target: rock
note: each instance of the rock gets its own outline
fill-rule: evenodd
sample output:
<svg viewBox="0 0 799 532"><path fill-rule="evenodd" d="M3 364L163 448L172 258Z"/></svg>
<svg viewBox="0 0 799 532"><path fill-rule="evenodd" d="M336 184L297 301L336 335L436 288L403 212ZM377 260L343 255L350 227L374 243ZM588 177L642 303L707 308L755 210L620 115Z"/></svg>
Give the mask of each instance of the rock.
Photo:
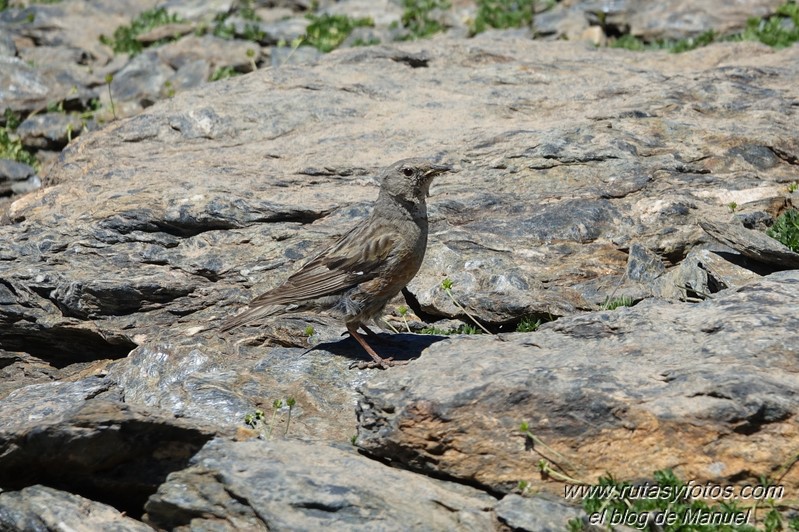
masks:
<svg viewBox="0 0 799 532"><path fill-rule="evenodd" d="M191 63L202 61L207 64L212 72L222 67L229 66L237 69L249 67L251 61L258 61L260 54L260 46L250 41L221 39L212 35L205 35L201 37L190 36L169 44L160 47L157 52L161 59L175 69L180 69ZM252 54L251 58L248 54Z"/></svg>
<svg viewBox="0 0 799 532"><path fill-rule="evenodd" d="M0 56L0 106L15 111L28 111L45 104L49 96L55 97L55 93L59 92L57 88L52 88L48 80L34 69L16 57Z"/></svg>
<svg viewBox="0 0 799 532"><path fill-rule="evenodd" d="M7 159L0 159L0 197L15 194L23 194L35 190L41 186L41 181L34 168L27 164Z"/></svg>
<svg viewBox="0 0 799 532"><path fill-rule="evenodd" d="M646 283L650 283L665 273L665 266L659 256L653 253L643 246L635 242L629 250L626 274L630 279Z"/></svg>
<svg viewBox="0 0 799 532"><path fill-rule="evenodd" d="M145 521L161 529L174 529L178 527L262 530L308 530L334 527L352 530L397 529L433 530L492 530L496 524L491 508L495 501L492 497L472 488L422 477L366 459L344 444L335 445L300 441L263 441L233 442L217 440L208 444L194 459L191 467L172 475L147 502Z"/></svg>
<svg viewBox="0 0 799 532"><path fill-rule="evenodd" d="M120 358L137 346L173 341L176 315L187 330L221 318L286 277L302 261L364 217L377 189L371 176L398 157L423 154L456 163L461 171L434 182L430 203L431 232L427 260L409 287L408 303L428 322L450 317L468 321L467 312L493 327L510 327L524 317L546 320L598 308L615 294L644 298L657 271L625 279L638 245L670 269L709 238L695 221L726 219L731 193L740 204L781 196L793 166L783 160L751 177L750 163L730 147L756 144L790 152L799 142L794 128L748 112L747 106L764 105L789 112L786 94L794 92L794 48L766 53L757 45L724 43L683 55L638 55L616 50L594 51L577 44L533 42L484 36L479 42L439 39L434 49L424 42L343 50L323 57L315 65L266 70L180 94L129 121L120 121L73 141L49 176L55 187L15 202L0 237L11 245L1 251L0 275L13 290L0 312L0 341L9 348L60 361ZM560 61L578 61L607 93L602 108L575 97L573 73L552 67ZM137 57L141 76L155 63L165 76L172 70L149 51ZM131 83L130 97L148 99L164 88L149 76L143 90ZM683 127L719 141L674 145ZM709 106L699 115L681 104L663 110L663 99L679 101L699 99ZM510 89L537 82L539 100ZM386 114L387 101L408 101L408 111ZM473 66L488 62L487 79L473 77ZM725 128L732 112L740 125L732 138ZM536 66L546 77L529 70L529 57L548 57ZM441 88L442 79L460 91L458 100ZM210 351L229 349L207 334ZM451 298L440 286L447 277L452 281ZM697 80L687 83L680 77L687 68ZM702 88L713 79L714 95ZM119 75L111 87L123 91ZM31 348L21 338L37 338ZM533 109L537 128L529 128Z"/></svg>
<svg viewBox="0 0 799 532"><path fill-rule="evenodd" d="M699 223L701 227L716 239L756 262L773 266L779 269L799 269L799 253L793 252L785 245L759 231L752 230L736 224L725 224L706 220Z"/></svg>
<svg viewBox="0 0 799 532"><path fill-rule="evenodd" d="M652 284L654 295L669 299L679 299L685 301L696 301L706 299L727 288L737 288L757 280L763 275L773 271L730 251L694 248L680 264Z"/></svg>
<svg viewBox="0 0 799 532"><path fill-rule="evenodd" d="M77 115L54 112L35 115L27 118L20 124L16 131L25 146L32 147L39 149L59 150L66 146L71 139L78 136L83 131L84 127L93 128ZM95 129L97 124L93 124Z"/></svg>
<svg viewBox="0 0 799 532"><path fill-rule="evenodd" d="M111 92L116 105L124 106L125 103L129 103L142 109L150 106L160 99L160 96L165 84L174 74L174 70L162 62L157 53L146 51L136 56L121 70L115 75L111 85ZM129 110L124 114L131 114L134 112Z"/></svg>
<svg viewBox="0 0 799 532"><path fill-rule="evenodd" d="M47 188L4 201L0 242L0 489L21 493L40 483L63 491L52 504L71 512L82 496L138 519L145 509L155 526L258 527L345 515L352 528L369 528L371 512L384 512L405 528L409 511L433 515L442 528L557 528L577 512L558 498L503 496L524 479L537 489L559 491L563 484L538 477L539 439L565 458L545 452L548 465L590 482L609 470L619 479L649 478L655 468L675 467L681 478L754 483L796 454L795 320L796 277L716 243L698 222L725 223L735 202L739 222L762 230L791 199L785 184L796 181L797 130L791 121L799 95L799 47L775 51L755 43L720 43L685 54L637 54L571 42L532 42L529 27L466 38L473 2L436 15L452 29L427 41L391 43L405 28L388 28L379 16L399 17L403 8L352 0L322 3L327 12L374 13L380 45L321 53L316 48L269 45L298 36L311 2L260 2L254 7L269 35L255 42L189 34L129 58L98 42L156 2L91 0L12 8L0 12L0 34L10 35L17 58L0 55L0 106L32 113L24 141L35 144ZM216 326L256 295L282 282L298 265L368 215L380 168L408 155L453 163L460 171L437 179L429 201L431 232L426 263L404 295L389 303L388 314L407 304L420 323L455 327L474 318L495 330L512 330L524 320L550 322L531 335L379 335L376 350L410 363L383 373L349 369L366 355L335 320L311 314L274 317L221 336ZM210 28L219 13L242 31L247 23L237 3L178 0L164 4L196 29ZM536 17L536 25L550 19L553 34L582 34L601 5L562 2ZM641 24L653 35L683 27L689 36L708 19L738 8L681 5L671 17ZM65 138L52 134L45 108L54 106L95 119L104 129L84 132L56 154ZM621 2L609 7L607 22L620 29L661 6ZM591 312L620 295L633 299L634 308ZM314 481L323 471L328 491L289 480L286 471ZM359 403L362 456L346 445L356 430ZM218 68L249 74L205 84ZM37 524L43 512L13 509ZM162 27L143 37L146 41L175 32ZM782 480L790 491L799 485L793 471ZM112 75L113 114L105 77ZM392 498L374 487L392 485ZM744 16L723 23L745 25Z"/></svg>
<svg viewBox="0 0 799 532"><path fill-rule="evenodd" d="M523 497L512 493L505 496L495 505L494 509L500 521L515 531L544 532L559 532L569 529L568 522L573 519L580 517L584 513L577 509L564 503L564 501L541 495L530 497Z"/></svg>
<svg viewBox="0 0 799 532"><path fill-rule="evenodd" d="M600 26L607 35L621 35L630 34L648 42L659 40L676 40L694 37L711 30L723 35L742 31L750 17L760 18L774 13L783 2L779 0L748 0L732 4L721 1L704 2L700 5L693 2L681 0L670 0L663 2L642 2L620 1L609 3L600 3L590 0L578 2L562 2L554 5L552 9L536 15L534 22L536 32L547 37L577 39L591 26Z"/></svg>
<svg viewBox="0 0 799 532"><path fill-rule="evenodd" d="M671 467L678 476L702 483L756 482L793 456L799 410L797 367L799 345L793 339L799 320L794 307L799 294L799 271L776 273L698 304L646 300L632 308L567 317L542 325L535 333L463 337L434 344L413 365L388 372L383 379L368 382L361 390L357 445L372 456L429 475L507 492L524 479L533 488L562 494L562 483L547 482L534 473L541 458L572 478L591 483L607 472L620 479L651 478L653 471ZM787 490L799 489L799 475L795 471L781 478ZM522 421L528 424L527 434L518 431Z"/></svg>
<svg viewBox="0 0 799 532"><path fill-rule="evenodd" d="M31 385L11 393L0 402L0 477L2 490L16 490L40 483L81 494L134 514L140 513L144 500L164 479L169 472L183 467L187 460L214 434L205 429L198 429L171 417L125 405L115 400L110 384L97 376L71 383L65 382Z"/></svg>
<svg viewBox="0 0 799 532"><path fill-rule="evenodd" d="M161 411L196 424L197 428L212 427L221 433L246 428L244 417L260 409L272 417L274 401L283 401L272 426L271 422L259 425L257 429L291 437L317 437L321 434L334 441L347 441L354 432L355 389L365 381L366 373L347 370L353 360L362 360L368 355L359 353L354 340L337 347L327 346L341 355L343 350L353 358L325 353L324 345L304 355L305 349L273 348L268 350L258 345L230 345L228 350L237 353L233 358L226 352L174 346L139 347L127 358L113 365L108 372L108 379L117 387L126 404ZM290 398L297 402L290 415L285 402ZM421 342L414 351L419 352L430 343Z"/></svg>
<svg viewBox="0 0 799 532"><path fill-rule="evenodd" d="M112 530L120 532L143 532L152 531L152 528L121 513L112 507L69 493L57 490L46 486L34 485L15 492L0 492L0 528L7 530Z"/></svg>

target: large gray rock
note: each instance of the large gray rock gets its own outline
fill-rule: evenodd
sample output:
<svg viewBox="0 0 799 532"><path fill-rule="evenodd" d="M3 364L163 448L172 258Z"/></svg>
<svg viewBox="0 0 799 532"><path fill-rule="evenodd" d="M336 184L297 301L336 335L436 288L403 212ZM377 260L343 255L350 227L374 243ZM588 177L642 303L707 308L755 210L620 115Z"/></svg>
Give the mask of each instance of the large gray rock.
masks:
<svg viewBox="0 0 799 532"><path fill-rule="evenodd" d="M151 527L124 515L112 507L76 495L40 485L34 485L15 492L0 492L0 530L23 530L27 531L52 530L89 531L102 530L120 532L153 532Z"/></svg>
<svg viewBox="0 0 799 532"><path fill-rule="evenodd" d="M534 479L542 441L562 456L545 454L550 464L589 482L608 469L618 478L648 477L655 468L679 465L682 477L751 482L788 460L795 435L795 274L763 275L792 264L765 265L721 245L698 222L726 223L735 202L735 219L761 232L790 202L785 184L795 181L799 136L791 119L799 93L799 47L776 51L754 44L719 44L684 55L643 55L567 42L531 42L523 30L462 39L466 22L450 15L452 33L429 41L345 50L324 56L311 47L278 48L190 35L132 58L116 55L96 40L156 3L118 2L111 6L99 1L39 5L0 13L19 57L3 60L0 106L40 113L54 97L69 110L85 111L84 99L100 97L109 121L108 73L119 117L155 103L137 116L82 136L46 166L45 189L13 200L0 229L0 487L20 494L36 482L64 488L58 506L82 506L75 493L139 517L146 499L151 522L163 526L266 526L282 517L316 524L365 500L375 505L346 515L353 527L369 528L378 512L397 522L404 511L433 512L443 528L511 527L534 530L560 526L576 511L550 498L489 500L479 489L506 492L524 480L541 489L560 489ZM365 354L353 340L341 340L342 324L317 316L280 317L221 337L215 327L254 295L281 282L298 264L367 215L379 168L401 157L421 155L453 163L461 170L434 183L429 205L432 228L427 261L405 296L420 320L467 319L467 312L495 329L512 330L521 319L560 319L531 335L474 338L401 335L375 345L382 354L416 361L384 373L349 370ZM167 3L198 28L232 4L180 1ZM263 18L276 35L295 36L304 23L302 2L276 2L296 19ZM376 458L417 471L398 471L339 447L356 432L359 399L361 446ZM219 65L247 69L276 66L193 90ZM48 126L31 119L25 141L52 149ZM305 490L279 471L311 479L324 469L327 491ZM618 295L642 302L632 309L590 313ZM188 464L203 442L231 438L273 438L271 442L217 442ZM387 484L416 506L401 507L374 487ZM471 484L471 488L431 480L427 475L443 476ZM42 511L22 509L18 515L42 520ZM785 476L787 490L799 486L794 474ZM517 432L521 421L528 421L532 434ZM366 14L376 6L353 1Z"/></svg>
<svg viewBox="0 0 799 532"><path fill-rule="evenodd" d="M13 392L0 402L0 467L3 489L19 489L36 484L58 486L94 499L99 499L135 515L140 514L143 502L165 478L169 472L184 467L188 460L216 432L197 427L170 416L123 404L109 384L97 376L75 382L61 382L31 385Z"/></svg>
<svg viewBox="0 0 799 532"><path fill-rule="evenodd" d="M434 344L411 366L388 372L382 380L369 382L361 391L357 445L369 454L427 474L479 485L498 491L509 491L523 479L533 488L562 492L562 484L543 481L535 472L540 459L571 478L591 483L607 472L624 479L650 478L654 470L672 468L680 478L717 482L757 482L794 456L799 412L799 344L794 336L799 320L795 312L799 289L799 271L778 273L696 305L647 300L632 308L566 317L543 326L535 333L470 337ZM792 473L781 480L793 486L798 477ZM523 422L528 424L528 434L518 431Z"/></svg>
<svg viewBox="0 0 799 532"><path fill-rule="evenodd" d="M317 65L261 71L171 99L134 118L109 125L102 133L84 136L68 148L51 176L59 185L16 202L9 214L14 224L0 228L0 234L11 245L3 251L2 275L9 287L9 303L0 307L0 339L21 350L20 338L37 338L37 351L68 352L52 329L77 330L92 343L91 357L114 358L145 342L169 341L178 332L214 324L256 294L277 284L300 262L363 217L377 190L371 178L381 166L406 155L426 155L457 163L461 171L434 183L430 204L432 227L428 258L410 288L410 303L427 318L465 316L439 285L449 276L455 301L485 322L511 326L524 316L552 318L598 307L619 289L643 292L640 281L627 279L628 251L635 243L672 265L681 261L692 247L709 239L696 219L725 219L730 198L741 204L784 194L784 183L796 177L788 158L761 164L760 159L741 157L741 146L771 146L776 153L796 152L799 140L791 124L773 120L770 112L788 113L795 86L796 47L775 53L754 44L721 44L681 56L591 50L579 44L550 44L485 38L479 42L437 41L436 49L422 43L332 53ZM559 67L566 62L581 64L580 77L590 77L602 91L602 110L581 95L573 71ZM199 334L211 349L228 350L211 331ZM693 113L687 105L698 98L704 112ZM402 100L402 112L392 112L392 101ZM535 82L536 95L525 91Z"/></svg>
<svg viewBox="0 0 799 532"><path fill-rule="evenodd" d="M195 458L191 467L171 476L147 502L145 520L162 529L180 528L227 530L308 530L328 528L355 530L492 530L497 524L491 508L496 501L492 497L472 488L421 477L406 471L398 470L360 456L351 447L296 441L211 442Z"/></svg>

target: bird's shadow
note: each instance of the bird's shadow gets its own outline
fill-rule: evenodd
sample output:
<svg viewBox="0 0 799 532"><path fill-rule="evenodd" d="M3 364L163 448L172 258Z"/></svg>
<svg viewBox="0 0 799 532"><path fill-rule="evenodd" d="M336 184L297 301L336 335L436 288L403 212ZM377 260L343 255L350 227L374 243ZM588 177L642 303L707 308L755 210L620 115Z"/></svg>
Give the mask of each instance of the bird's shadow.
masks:
<svg viewBox="0 0 799 532"><path fill-rule="evenodd" d="M446 336L399 333L395 334L383 333L378 333L372 336L363 335L368 344L383 358L392 358L397 361L403 361L418 358L424 350L434 343L449 338ZM371 357L367 353L354 338L348 337L336 341L320 342L308 351L322 350L357 361L370 361Z"/></svg>

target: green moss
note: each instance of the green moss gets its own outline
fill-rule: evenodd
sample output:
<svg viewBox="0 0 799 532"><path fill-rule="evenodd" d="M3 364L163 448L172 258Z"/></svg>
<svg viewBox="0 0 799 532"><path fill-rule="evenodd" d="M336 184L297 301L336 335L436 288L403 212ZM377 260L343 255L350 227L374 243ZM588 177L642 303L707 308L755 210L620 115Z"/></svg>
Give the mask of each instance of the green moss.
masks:
<svg viewBox="0 0 799 532"><path fill-rule="evenodd" d="M750 506L739 506L735 499L737 492L734 485L687 484L675 476L671 470L661 470L654 473L654 479L645 483L637 482L635 486L628 482L618 481L609 474L599 478L597 485L567 485L566 493L573 493L568 497L582 499L582 507L588 515L603 521L603 525L608 526L613 519L623 520L626 525L643 530L659 530L665 532L755 532L754 520L755 512ZM775 507L774 500L767 499L760 502L761 508L759 515L764 516L763 530L770 532L785 530L796 530L799 525L799 519L783 517ZM690 494L698 489L700 493L706 486L720 490L729 495L709 499L712 504ZM569 521L569 529L573 532L588 530L583 520L576 518ZM761 481L762 492L778 494L784 491L781 487Z"/></svg>
<svg viewBox="0 0 799 532"><path fill-rule="evenodd" d="M32 153L25 149L20 139L14 133L21 121L20 116L9 109L5 109L4 118L5 125L0 128L0 159L7 159L27 164L38 170L39 166L38 162Z"/></svg>
<svg viewBox="0 0 799 532"><path fill-rule="evenodd" d="M636 51L645 51L666 50L673 53L680 53L695 49L709 44L716 41L718 37L715 31L709 30L695 37L677 40L658 40L652 43L647 43L640 39L631 35L625 35L618 38L609 45L613 48L621 48Z"/></svg>
<svg viewBox="0 0 799 532"><path fill-rule="evenodd" d="M401 19L403 27L407 29L409 33L406 39L415 39L427 37L436 33L443 31L444 27L441 23L431 17L433 10L447 10L452 6L448 0L403 0L404 11Z"/></svg>
<svg viewBox="0 0 799 532"><path fill-rule="evenodd" d="M531 25L534 17L534 8L535 0L478 0L477 14L472 24L471 29L473 34L481 33L490 27L499 29L512 28L516 28Z"/></svg>
<svg viewBox="0 0 799 532"><path fill-rule="evenodd" d="M623 296L618 298L608 299L605 302L602 306L602 310L614 310L620 307L628 307L633 306L634 302L632 298L627 296Z"/></svg>
<svg viewBox="0 0 799 532"><path fill-rule="evenodd" d="M535 319L531 317L524 317L517 326L516 332L534 332L539 328L542 323L541 319Z"/></svg>
<svg viewBox="0 0 799 532"><path fill-rule="evenodd" d="M767 235L780 242L795 252L799 252L799 210L792 209L786 211L777 218L774 223L766 232Z"/></svg>
<svg viewBox="0 0 799 532"><path fill-rule="evenodd" d="M330 52L339 46L350 34L357 27L370 27L374 25L373 21L369 18L353 19L343 15L336 15L325 14L321 15L308 15L307 18L311 21L306 30L306 42L324 53Z"/></svg>
<svg viewBox="0 0 799 532"><path fill-rule="evenodd" d="M224 66L215 70L211 76L210 81L216 81L240 75L232 66Z"/></svg>
<svg viewBox="0 0 799 532"><path fill-rule="evenodd" d="M444 336L463 334L482 334L481 330L474 326L466 324L464 324L454 329L442 329L434 327L428 327L421 330L419 334L424 334Z"/></svg>
<svg viewBox="0 0 799 532"><path fill-rule="evenodd" d="M790 46L799 40L799 5L791 1L777 8L775 14L764 19L750 18L744 31L738 38L742 40L754 40L776 48L782 48Z"/></svg>
<svg viewBox="0 0 799 532"><path fill-rule="evenodd" d="M120 26L114 32L113 37L110 38L104 35L100 35L100 41L113 49L115 53L128 53L132 55L138 54L143 50L144 45L136 39L141 35L157 27L182 21L177 15L170 15L165 8L157 8L142 12L127 26ZM156 43L156 45L168 42L173 39L165 39Z"/></svg>
<svg viewBox="0 0 799 532"><path fill-rule="evenodd" d="M776 48L788 47L799 40L799 5L791 0L776 9L774 14L762 19L758 18L749 18L745 31L732 35L722 36L713 30L709 30L695 37L677 40L658 40L654 42L646 42L631 35L625 35L618 38L609 45L612 47L637 51L666 50L675 53L679 53L695 49L719 41L757 41Z"/></svg>

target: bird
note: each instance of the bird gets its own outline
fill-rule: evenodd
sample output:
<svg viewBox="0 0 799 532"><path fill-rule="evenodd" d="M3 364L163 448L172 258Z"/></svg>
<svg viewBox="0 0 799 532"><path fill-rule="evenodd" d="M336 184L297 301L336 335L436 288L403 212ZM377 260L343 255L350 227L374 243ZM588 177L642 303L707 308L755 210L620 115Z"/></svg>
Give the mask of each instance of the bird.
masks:
<svg viewBox="0 0 799 532"><path fill-rule="evenodd" d="M360 328L369 336L375 335L365 324L380 317L386 304L406 286L420 269L426 251L428 236L428 221L426 201L432 181L439 174L453 170L451 165L433 163L425 158L408 158L396 162L381 171L379 193L369 216L353 227L337 241L311 258L282 284L252 300L244 311L223 323L219 330L224 332L261 318L289 312L320 311L342 319L348 332L370 356L372 361L358 367L384 369L407 362L381 357L356 329Z"/></svg>

